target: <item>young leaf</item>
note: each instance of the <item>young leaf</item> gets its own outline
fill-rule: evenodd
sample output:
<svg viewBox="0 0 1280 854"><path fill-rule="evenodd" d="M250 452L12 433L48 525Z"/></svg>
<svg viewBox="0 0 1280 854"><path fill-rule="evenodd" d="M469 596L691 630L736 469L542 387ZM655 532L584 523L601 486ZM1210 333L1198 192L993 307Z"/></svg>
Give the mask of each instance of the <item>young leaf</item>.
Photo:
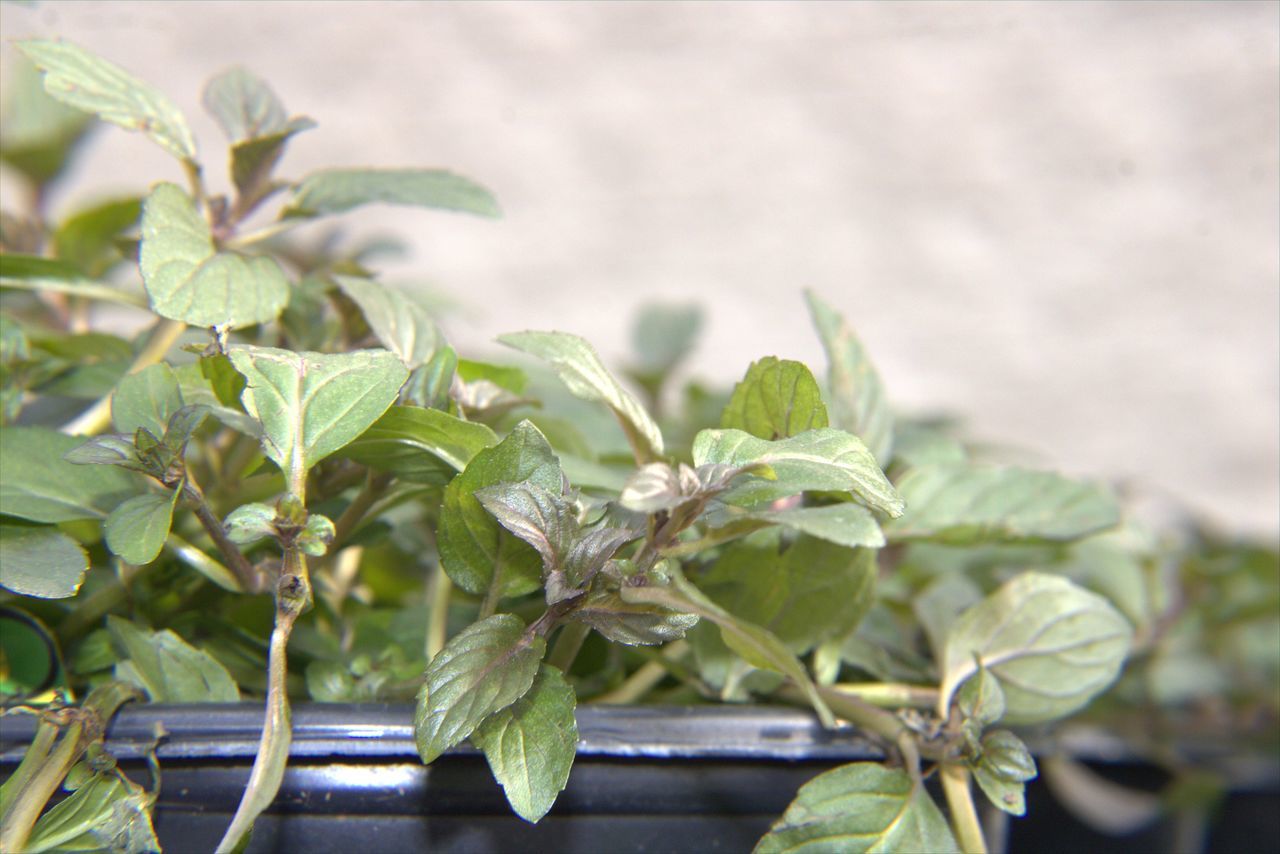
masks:
<svg viewBox="0 0 1280 854"><path fill-rule="evenodd" d="M557 668L542 664L527 694L508 707L489 716L472 734L471 739L484 753L496 780L500 783L514 811L528 822L536 823L549 811L559 793L565 787L576 751L578 733L574 712L576 701L573 689Z"/></svg>
<svg viewBox="0 0 1280 854"><path fill-rule="evenodd" d="M771 442L738 430L701 430L694 441L693 454L695 464L720 463L734 466L763 465L772 470L775 480L753 477L739 481L724 498L726 502L747 505L760 503L810 490L851 492L859 502L871 509L891 517L902 515L903 502L860 439L841 430L825 428L802 433L794 437Z"/></svg>
<svg viewBox="0 0 1280 854"><path fill-rule="evenodd" d="M271 135L283 129L288 120L284 106L266 83L247 69L236 67L218 75L207 82L203 95L203 104L233 143L249 139Z"/></svg>
<svg viewBox="0 0 1280 854"><path fill-rule="evenodd" d="M63 460L78 465L113 465L145 473L150 470L150 466L139 460L133 436L128 434L102 434L90 438L64 455Z"/></svg>
<svg viewBox="0 0 1280 854"><path fill-rule="evenodd" d="M305 117L290 118L279 130L264 136L249 138L234 143L231 148L231 169L232 181L242 198L239 203L243 211L252 210L260 202L286 186L283 182L270 180L272 173L283 154L287 143L296 134L316 127L315 122Z"/></svg>
<svg viewBox="0 0 1280 854"><path fill-rule="evenodd" d="M1133 632L1127 622L1107 600L1060 577L1034 573L1023 573L965 612L952 625L945 644L939 711L944 716L958 687L980 670L978 662L1000 681L1006 704L1005 721L1011 724L1028 724L1054 720L1082 707L1114 681L1128 653Z"/></svg>
<svg viewBox="0 0 1280 854"><path fill-rule="evenodd" d="M625 602L617 591L600 590L590 592L570 614L571 619L587 624L611 641L628 645L658 645L682 638L700 620L696 614L681 613L659 606Z"/></svg>
<svg viewBox="0 0 1280 854"><path fill-rule="evenodd" d="M87 571L89 563L87 554L77 542L51 525L34 527L4 524L0 528L0 585L18 594L51 599L69 598L76 594Z"/></svg>
<svg viewBox="0 0 1280 854"><path fill-rule="evenodd" d="M469 593L484 594L494 584L500 585L501 595L519 595L537 589L541 581L541 562L536 551L503 529L475 495L478 490L502 483L531 483L549 491L559 491L563 484L563 476L554 453L543 435L530 422L522 421L500 444L478 453L445 490L438 529L439 552L442 565L453 582Z"/></svg>
<svg viewBox="0 0 1280 854"><path fill-rule="evenodd" d="M696 471L682 463L676 467L661 461L640 466L627 480L620 493L619 504L627 509L640 513L650 514L675 508L696 497L703 485Z"/></svg>
<svg viewBox="0 0 1280 854"><path fill-rule="evenodd" d="M1004 695L998 679L984 667L979 670L978 674L965 682L956 695L957 706L965 719L975 722L979 730L1000 720L1005 712L1005 704Z"/></svg>
<svg viewBox="0 0 1280 854"><path fill-rule="evenodd" d="M744 378L736 386L720 420L720 427L741 430L767 440L789 438L805 431L828 426L827 411L816 381L806 366L798 362L767 357L752 364Z"/></svg>
<svg viewBox="0 0 1280 854"><path fill-rule="evenodd" d="M545 568L552 570L561 568L570 548L579 537L579 525L573 504L559 493L559 489L551 491L532 483L503 483L477 490L474 495L491 515L508 531L530 545L539 553Z"/></svg>
<svg viewBox="0 0 1280 854"><path fill-rule="evenodd" d="M829 364L828 383L831 389L831 407L835 425L860 437L871 451L881 466L887 465L892 453L894 438L894 420L879 376L852 330L842 318L812 292L805 292L811 315L827 354Z"/></svg>
<svg viewBox="0 0 1280 854"><path fill-rule="evenodd" d="M401 479L416 482L444 485L466 466L478 453L499 443L496 434L486 425L462 420L441 410L406 406L392 406L367 430L341 451L342 456L379 469L393 472Z"/></svg>
<svg viewBox="0 0 1280 854"><path fill-rule="evenodd" d="M410 369L418 367L431 358L440 343L440 335L429 313L420 303L388 286L368 279L335 274L334 279L345 294L357 305L380 342L399 357Z"/></svg>
<svg viewBox="0 0 1280 854"><path fill-rule="evenodd" d="M159 554L168 536L172 522L172 515L179 492L176 488L168 494L149 493L131 498L115 508L105 521L104 528L107 543L112 552L132 565L144 565L153 561Z"/></svg>
<svg viewBox="0 0 1280 854"><path fill-rule="evenodd" d="M134 477L114 467L98 466L78 466L64 460L63 456L84 443L83 437L63 435L45 427L4 427L0 434L0 513L37 522L52 523L91 518L104 518L117 504L140 491Z"/></svg>
<svg viewBox="0 0 1280 854"><path fill-rule="evenodd" d="M499 336L499 342L533 355L550 363L570 392L583 399L603 403L613 411L627 436L639 464L657 461L663 454L663 441L659 428L645 409L607 370L590 344L580 337L560 332L522 332Z"/></svg>
<svg viewBox="0 0 1280 854"><path fill-rule="evenodd" d="M925 466L908 471L896 485L908 507L904 516L884 526L886 535L893 542L922 539L956 545L989 542L1071 541L1117 525L1120 511L1110 491L1096 485L1071 480L1053 473L975 464Z"/></svg>
<svg viewBox="0 0 1280 854"><path fill-rule="evenodd" d="M780 854L793 851L886 852L959 852L945 819L924 788L915 784L905 770L887 768L877 763L861 762L842 766L817 776L801 788L783 816L757 844L753 854Z"/></svg>
<svg viewBox="0 0 1280 854"><path fill-rule="evenodd" d="M850 548L862 547L879 548L885 544L885 538L873 514L860 505L845 502L831 505L789 508L778 510L744 510L731 505L721 504L703 518L707 523L717 529L737 525L744 533L761 528L775 525Z"/></svg>
<svg viewBox="0 0 1280 854"><path fill-rule="evenodd" d="M1037 775L1036 764L1024 743L1008 730L999 730L990 733L982 739L982 754L972 768L974 779L993 805L1006 812L1016 816L1025 815L1025 784Z"/></svg>
<svg viewBox="0 0 1280 854"><path fill-rule="evenodd" d="M116 429L122 433L131 434L143 427L156 436L164 436L171 416L183 407L184 403L178 381L171 367L164 363L158 363L123 378L117 386L111 398L112 416Z"/></svg>
<svg viewBox="0 0 1280 854"><path fill-rule="evenodd" d="M424 763L429 764L446 750L471 735L486 717L509 706L528 692L538 671L546 647L542 637L526 635L524 623L512 614L497 614L473 624L448 642L427 667L424 684L418 696L414 727L418 751Z"/></svg>
<svg viewBox="0 0 1280 854"><path fill-rule="evenodd" d="M247 380L242 400L247 412L262 422L264 452L285 472L290 484L298 482L313 465L348 444L379 419L392 403L409 373L393 354L379 349L337 354L299 353L271 348L247 347L232 350L229 354L234 366Z"/></svg>
<svg viewBox="0 0 1280 854"><path fill-rule="evenodd" d="M678 612L693 614L709 620L719 626L724 642L751 665L787 676L804 692L825 726L834 726L834 718L826 704L818 694L804 667L787 646L768 630L737 617L722 608L686 580L673 564L669 586L623 587L620 592L623 602L656 605Z"/></svg>
<svg viewBox="0 0 1280 854"><path fill-rule="evenodd" d="M209 226L185 191L170 182L157 184L144 203L139 265L153 311L163 317L202 327L222 326L243 327L274 320L289 301L289 284L274 258L217 251Z"/></svg>
<svg viewBox="0 0 1280 854"><path fill-rule="evenodd" d="M413 371L401 394L401 402L409 405L439 410L447 410L449 406L450 392L459 363L456 351L448 345L440 345L427 361Z"/></svg>
<svg viewBox="0 0 1280 854"><path fill-rule="evenodd" d="M127 659L117 666L124 681L130 681L146 690L152 702L239 702L239 690L225 667L210 655L189 645L170 630L154 632L146 631L119 617L107 616L107 626L118 654Z"/></svg>
<svg viewBox="0 0 1280 854"><path fill-rule="evenodd" d="M331 169L312 173L295 187L291 205L282 213L282 217L308 217L340 213L364 204L377 202L455 211L490 217L500 216L500 210L495 199L488 190L467 178L443 170L423 169Z"/></svg>
<svg viewBox="0 0 1280 854"><path fill-rule="evenodd" d="M193 163L196 158L196 147L191 133L181 112L164 94L133 77L119 67L68 42L40 40L26 40L17 43L18 49L45 73L45 90L55 99L127 129L143 132L176 157Z"/></svg>

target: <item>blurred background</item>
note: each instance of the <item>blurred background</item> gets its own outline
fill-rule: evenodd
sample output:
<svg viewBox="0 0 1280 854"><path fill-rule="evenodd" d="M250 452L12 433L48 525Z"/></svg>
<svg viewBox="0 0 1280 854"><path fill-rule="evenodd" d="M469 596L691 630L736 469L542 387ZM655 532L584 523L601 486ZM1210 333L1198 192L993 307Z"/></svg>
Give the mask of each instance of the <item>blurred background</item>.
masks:
<svg viewBox="0 0 1280 854"><path fill-rule="evenodd" d="M288 177L338 165L445 166L493 189L506 213L498 222L409 209L364 208L341 219L353 235L394 234L406 240L406 253L379 265L388 281L421 283L457 304L443 326L463 353L494 352L493 336L518 329L559 329L587 336L615 366L625 359L635 308L652 300L700 303L706 309L701 342L687 373L728 384L764 354L825 364L800 293L810 287L845 314L867 345L899 411L958 415L973 436L1018 447L1035 463L1134 485L1148 495L1180 501L1225 529L1274 538L1280 528L1280 10L1276 3L641 3L183 2L0 2L0 69L14 61L13 38L61 35L119 64L170 94L194 126L213 188L226 188L224 139L199 104L204 79L237 63L267 79L291 111L313 117L320 128L295 138L281 170ZM104 126L52 202L55 215L94 198L135 192L153 180L183 180L177 163L142 137ZM15 184L0 177L7 207Z"/></svg>

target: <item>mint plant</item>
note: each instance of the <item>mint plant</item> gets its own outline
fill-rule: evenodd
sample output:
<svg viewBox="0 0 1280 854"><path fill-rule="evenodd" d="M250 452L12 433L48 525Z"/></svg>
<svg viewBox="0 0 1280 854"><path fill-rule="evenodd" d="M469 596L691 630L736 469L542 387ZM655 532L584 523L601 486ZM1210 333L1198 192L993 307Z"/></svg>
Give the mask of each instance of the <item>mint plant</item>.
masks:
<svg viewBox="0 0 1280 854"><path fill-rule="evenodd" d="M673 380L696 338L697 310L654 305L636 323L637 352L621 381L583 338L557 331L504 334L512 365L459 356L420 299L378 279L367 264L376 246L296 238L297 227L373 202L496 217L498 204L480 184L443 170L335 168L292 179L276 177L290 139L315 123L289 114L266 84L242 68L212 78L203 99L230 142L226 192L212 186L185 118L166 96L107 61L63 41L25 41L5 113L0 157L29 187L28 204L0 220L0 540L4 611L45 643L51 666L39 671L6 640L2 682L7 714L37 714L40 724L24 760L0 788L0 847L7 851L95 848L159 850L150 820L157 792L123 775L103 746L104 725L124 702L264 702L268 712L251 778L219 851L239 851L279 788L289 756L291 704L298 701L414 701L417 749L426 764L467 740L481 750L516 814L533 823L547 814L572 773L578 703L782 702L809 707L825 727L856 725L883 745L885 761L848 763L808 782L756 849L986 851L980 808L1023 815L1025 783L1040 772L1030 741L1066 781L1083 779L1063 736L1082 721L1110 726L1182 780L1206 777L1169 747L1212 704L1219 730L1274 743L1280 599L1274 550L1232 545L1202 533L1169 543L1142 532L1106 487L987 460L946 425L894 417L884 385L848 323L813 293L806 302L828 360L822 379L801 362L764 356L726 393ZM96 118L143 134L178 160L186 186L162 180L140 196L94 203L54 221L45 202ZM116 335L101 304L153 317L138 337Z"/></svg>

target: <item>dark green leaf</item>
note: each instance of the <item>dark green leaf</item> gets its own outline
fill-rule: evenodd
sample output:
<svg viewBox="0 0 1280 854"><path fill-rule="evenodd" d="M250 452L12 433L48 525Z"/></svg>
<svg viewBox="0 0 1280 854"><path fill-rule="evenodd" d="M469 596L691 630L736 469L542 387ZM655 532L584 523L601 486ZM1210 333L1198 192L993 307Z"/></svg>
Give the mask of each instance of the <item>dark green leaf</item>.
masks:
<svg viewBox="0 0 1280 854"><path fill-rule="evenodd" d="M284 188L284 182L270 180L271 176L292 136L316 126L312 120L304 117L296 117L286 122L282 129L264 136L247 139L234 143L231 148L231 171L233 183L243 199L239 203L242 210L252 209L265 198Z"/></svg>
<svg viewBox="0 0 1280 854"><path fill-rule="evenodd" d="M550 332L522 332L500 336L498 340L502 343L535 356L550 363L571 393L586 400L603 403L613 411L627 436L637 459L641 464L658 460L663 454L663 440L658 427L644 407L609 373L590 344L583 339L566 333Z"/></svg>
<svg viewBox="0 0 1280 854"><path fill-rule="evenodd" d="M152 702L209 703L239 703L240 695L235 682L222 664L206 653L193 647L169 630L153 632L142 629L118 617L108 616L107 625L118 653L126 660L117 665L118 677L145 689Z"/></svg>
<svg viewBox="0 0 1280 854"><path fill-rule="evenodd" d="M364 204L377 202L455 211L491 217L500 216L500 209L489 191L469 179L443 170L423 169L330 169L310 174L295 188L292 203L282 216L313 216L340 213Z"/></svg>
<svg viewBox="0 0 1280 854"><path fill-rule="evenodd" d="M503 483L477 490L474 495L491 515L509 532L532 546L539 554L546 570L560 569L569 550L581 532L573 503L560 494L558 487L554 492L534 484L526 483Z"/></svg>
<svg viewBox="0 0 1280 854"><path fill-rule="evenodd" d="M199 363L201 374L207 381L219 404L226 407L237 408L241 407L241 399L245 386L245 379L233 366L228 356L222 353L200 357Z"/></svg>
<svg viewBox="0 0 1280 854"><path fill-rule="evenodd" d="M476 491L496 484L529 482L549 491L559 491L563 484L563 476L554 453L544 437L532 424L524 420L497 446L479 452L445 490L438 532L441 563L452 580L469 593L482 594L494 583L500 584L503 595L519 595L537 589L541 582L541 562L536 551L503 529L475 496Z"/></svg>
<svg viewBox="0 0 1280 854"><path fill-rule="evenodd" d="M341 455L361 463L394 473L404 480L443 485L453 478L456 472L462 471L478 453L499 443L496 435L487 425L464 421L441 410L402 406L392 406L367 430L342 450Z"/></svg>
<svg viewBox="0 0 1280 854"><path fill-rule="evenodd" d="M55 252L59 260L73 265L90 277L100 277L115 263L123 259L115 244L117 237L137 223L141 214L142 199L131 197L98 204L80 211L62 222L54 234Z"/></svg>
<svg viewBox="0 0 1280 854"><path fill-rule="evenodd" d="M908 508L902 517L884 526L889 541L924 539L958 545L982 542L1070 541L1115 526L1119 521L1118 505L1110 491L1092 484L1074 481L1053 473L975 464L925 466L908 471L896 485Z"/></svg>
<svg viewBox="0 0 1280 854"><path fill-rule="evenodd" d="M153 311L164 317L201 327L243 327L274 320L289 300L289 283L274 258L216 251L209 225L184 190L171 183L158 183L144 203L139 264Z"/></svg>
<svg viewBox="0 0 1280 854"><path fill-rule="evenodd" d="M945 819L924 788L914 783L905 770L887 768L877 763L861 762L843 766L819 775L801 788L792 804L755 848L755 854L780 854L784 852L839 852L846 854L857 852L927 852L939 854L959 851Z"/></svg>
<svg viewBox="0 0 1280 854"><path fill-rule="evenodd" d="M45 72L45 90L57 100L129 130L142 131L177 158L195 161L196 147L190 131L180 111L164 94L130 75L121 68L70 43L62 41L26 40L16 45L35 65Z"/></svg>
<svg viewBox="0 0 1280 854"><path fill-rule="evenodd" d="M694 614L682 613L658 606L625 602L617 591L600 590L589 593L571 614L571 618L587 624L611 641L628 645L651 645L662 644L682 638L698 621L699 617Z"/></svg>
<svg viewBox="0 0 1280 854"><path fill-rule="evenodd" d="M32 527L0 524L0 584L12 591L23 595L49 599L68 598L76 594L88 568L88 556L78 543L52 526Z"/></svg>
<svg viewBox="0 0 1280 854"><path fill-rule="evenodd" d="M1059 718L1082 707L1114 681L1129 651L1132 634L1130 626L1107 600L1060 577L1024 572L960 616L950 628L945 646L939 710L944 717L955 692L963 682L978 672L980 662L1001 682L1007 711L1004 720L1011 724L1030 724Z"/></svg>
<svg viewBox="0 0 1280 854"><path fill-rule="evenodd" d="M418 301L388 286L368 279L337 275L334 279L345 294L357 305L380 342L399 357L411 369L418 367L431 358L440 342L440 335L430 314Z"/></svg>
<svg viewBox="0 0 1280 854"><path fill-rule="evenodd" d="M119 503L139 491L133 477L115 468L103 466L79 466L63 460L64 455L83 444L83 437L69 436L42 427L6 427L0 433L0 513L38 522L50 523L91 518L103 518Z"/></svg>
<svg viewBox="0 0 1280 854"><path fill-rule="evenodd" d="M175 490L167 494L148 493L129 499L115 508L105 521L104 530L108 546L113 552L132 565L147 565L158 556L168 536L172 522L172 514L179 492Z"/></svg>
<svg viewBox="0 0 1280 854"><path fill-rule="evenodd" d="M63 172L73 151L91 128L94 119L81 111L72 109L51 98L44 90L41 73L29 62L23 59L11 64L6 77L4 111L0 119L0 159L22 173L36 185L46 184Z"/></svg>
<svg viewBox="0 0 1280 854"><path fill-rule="evenodd" d="M770 440L789 438L805 431L829 426L827 412L816 381L806 366L798 362L767 357L752 364L743 380L737 384L720 420L721 428L739 429L758 437Z"/></svg>
<svg viewBox="0 0 1280 854"><path fill-rule="evenodd" d="M415 736L419 753L424 763L429 764L447 749L468 738L486 717L509 706L526 694L533 682L545 651L545 642L541 637L528 635L521 620L512 614L498 614L473 624L451 640L428 665L415 716Z"/></svg>
<svg viewBox="0 0 1280 854"><path fill-rule="evenodd" d="M246 411L261 422L264 433L262 441L265 453L285 472L290 484L297 483L314 464L348 444L378 420L393 402L409 373L392 353L376 349L339 354L299 353L271 348L248 347L233 349L229 354L235 368L245 377L247 385L242 398Z"/></svg>
<svg viewBox="0 0 1280 854"><path fill-rule="evenodd" d="M165 434L170 417L182 407L184 403L177 379L169 365L159 362L123 378L117 386L111 400L112 415L116 430L129 435L144 427L158 438Z"/></svg>
<svg viewBox="0 0 1280 854"><path fill-rule="evenodd" d="M549 811L559 793L565 787L576 751L578 733L574 712L576 701L574 692L558 669L544 664L540 668L528 692L508 707L488 716L472 734L471 739L484 753L496 780L500 783L514 811L527 821L536 823Z"/></svg>
<svg viewBox="0 0 1280 854"><path fill-rule="evenodd" d="M829 363L828 382L831 389L831 406L835 426L860 436L881 466L887 465L893 450L894 436L894 420L879 376L851 328L840 316L810 291L806 295L812 317L827 354Z"/></svg>
<svg viewBox="0 0 1280 854"><path fill-rule="evenodd" d="M401 401L410 405L439 410L447 410L449 406L450 392L459 362L456 351L448 345L441 345L426 362L411 372L410 377L401 393Z"/></svg>

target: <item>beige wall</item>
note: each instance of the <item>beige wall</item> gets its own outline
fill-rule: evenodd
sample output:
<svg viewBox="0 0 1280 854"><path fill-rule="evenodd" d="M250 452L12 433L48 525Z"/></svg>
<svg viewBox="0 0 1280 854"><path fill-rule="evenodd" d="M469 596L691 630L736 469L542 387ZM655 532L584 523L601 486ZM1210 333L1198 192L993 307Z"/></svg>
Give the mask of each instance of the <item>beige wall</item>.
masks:
<svg viewBox="0 0 1280 854"><path fill-rule="evenodd" d="M240 62L268 79L292 110L314 116L321 128L299 138L285 165L291 175L332 164L443 165L476 177L497 192L507 216L499 223L413 211L367 210L345 218L355 232L394 227L414 244L395 277L434 280L467 307L448 327L462 348L476 348L507 329L558 328L587 335L614 361L625 352L628 312L645 298L694 299L714 309L696 363L698 373L728 382L761 354L820 360L799 293L812 286L847 313L874 355L897 404L905 411L945 410L966 417L974 434L1016 443L1069 470L1124 478L1184 500L1231 526L1275 535L1278 522L1280 206L1280 14L1275 3L1011 4L43 2L34 6L0 3L3 39L61 33L159 85L189 113L215 174L222 168L221 138L199 107L199 86L209 74ZM98 190L127 189L178 170L140 137L104 131L81 176Z"/></svg>

